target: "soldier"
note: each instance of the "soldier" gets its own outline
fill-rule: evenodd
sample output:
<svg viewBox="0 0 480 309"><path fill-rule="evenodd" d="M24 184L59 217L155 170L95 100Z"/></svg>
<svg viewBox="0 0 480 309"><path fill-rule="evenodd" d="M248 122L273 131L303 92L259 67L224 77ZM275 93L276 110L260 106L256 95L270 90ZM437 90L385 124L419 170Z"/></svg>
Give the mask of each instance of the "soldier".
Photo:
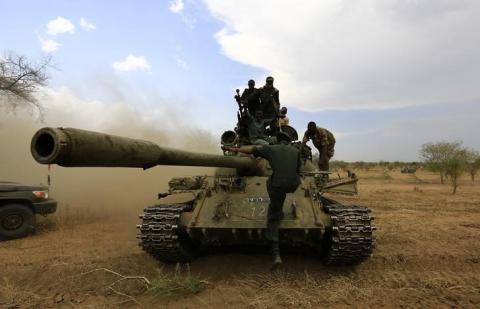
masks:
<svg viewBox="0 0 480 309"><path fill-rule="evenodd" d="M273 86L274 79L270 76L266 78L266 83L263 87L259 88L250 95L248 99L249 104L252 104L256 102L260 102L258 107L262 109L265 118L270 119L276 119L278 112L280 104L279 99L279 90Z"/></svg>
<svg viewBox="0 0 480 309"><path fill-rule="evenodd" d="M223 149L228 151L252 154L256 157L262 157L268 161L272 169L273 173L267 181L267 190L270 198L270 202L267 215L267 228L266 237L271 243L271 249L273 260L273 267L279 266L282 262L279 247L279 225L284 216L283 211L283 205L286 198L286 194L295 192L300 183L300 178L299 174L301 162L300 159L300 153L298 149L290 145L291 139L285 132L279 132L277 135L278 144L274 145L265 145L259 146L238 148L230 147L224 147Z"/></svg>
<svg viewBox="0 0 480 309"><path fill-rule="evenodd" d="M318 127L315 122L309 122L304 136L302 142L302 147L310 140L312 140L314 146L318 149L319 153L319 157L318 166L320 171L329 171L329 160L334 154L335 139L332 133L326 129Z"/></svg>
<svg viewBox="0 0 480 309"><path fill-rule="evenodd" d="M253 80L249 80L248 83L248 88L245 88L240 97L240 100L242 104L248 108L249 112L253 115L255 115L255 112L259 104L258 98L257 100L251 100L247 99L258 89L256 88L255 87L255 81Z"/></svg>
<svg viewBox="0 0 480 309"><path fill-rule="evenodd" d="M251 116L250 112L247 111L247 119L249 138L251 144L258 145L268 145L270 141L274 141L266 134L265 129L272 121L272 119L264 119L262 110L257 110L254 117Z"/></svg>
<svg viewBox="0 0 480 309"><path fill-rule="evenodd" d="M285 125L289 125L289 119L287 115L286 117L287 112L287 108L286 107L282 107L280 110L280 112L278 118L278 123L280 127Z"/></svg>

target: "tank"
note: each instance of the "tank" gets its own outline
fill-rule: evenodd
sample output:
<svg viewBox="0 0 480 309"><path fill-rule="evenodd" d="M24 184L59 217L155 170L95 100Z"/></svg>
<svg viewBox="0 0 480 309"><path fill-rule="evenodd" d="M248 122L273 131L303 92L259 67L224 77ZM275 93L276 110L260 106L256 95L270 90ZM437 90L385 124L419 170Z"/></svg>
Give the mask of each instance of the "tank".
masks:
<svg viewBox="0 0 480 309"><path fill-rule="evenodd" d="M192 152L163 147L152 142L71 128L56 128L46 127L36 132L31 141L31 153L35 160L42 164L56 164L66 167L118 167L147 169L159 165L218 167L213 175L174 178L170 180L168 191L158 194L159 203L145 208L137 227L139 244L145 252L165 263L189 262L212 247L225 246L267 246L266 233L266 217L269 201L265 182L272 172L266 160L226 153L215 155ZM327 173L317 171L311 160L311 153L309 149L302 148L303 163L300 171L302 183L294 193L288 194L283 207L284 217L280 226L281 246L296 248L308 247L316 250L326 265L350 265L362 262L372 254L374 247L373 224L369 209L358 205L344 205L326 195L333 193L356 194L357 177L334 178ZM161 203L166 196L190 193L191 198L182 203ZM222 135L221 144L236 145L237 132L227 131ZM294 146L301 147L297 141Z"/></svg>

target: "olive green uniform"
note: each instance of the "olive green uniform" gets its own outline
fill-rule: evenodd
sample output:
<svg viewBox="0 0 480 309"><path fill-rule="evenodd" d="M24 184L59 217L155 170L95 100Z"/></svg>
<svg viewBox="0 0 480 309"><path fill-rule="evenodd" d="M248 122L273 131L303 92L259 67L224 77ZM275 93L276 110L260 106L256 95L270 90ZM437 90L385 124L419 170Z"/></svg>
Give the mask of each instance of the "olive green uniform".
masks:
<svg viewBox="0 0 480 309"><path fill-rule="evenodd" d="M248 98L249 105L258 102L258 108L262 110L264 118L269 119L275 119L278 115L280 103L279 98L279 90L274 87L268 87L262 86L264 87L259 88L250 95Z"/></svg>
<svg viewBox="0 0 480 309"><path fill-rule="evenodd" d="M308 140L312 140L314 146L318 149L319 153L319 157L318 166L320 171L329 171L329 162L331 158L334 154L334 148L336 141L333 134L328 130L324 128L317 127L316 133L310 137L308 130L304 133L303 141L305 144Z"/></svg>
<svg viewBox="0 0 480 309"><path fill-rule="evenodd" d="M265 132L265 128L270 124L272 120L270 119L262 119L258 120L254 117L251 116L248 112L246 116L247 118L249 138L251 144L268 145L269 143L269 136L267 136Z"/></svg>
<svg viewBox="0 0 480 309"><path fill-rule="evenodd" d="M257 99L258 100L251 99L253 100L249 100L249 97L258 89L256 88L251 88L253 89L247 88L245 88L240 97L241 102L246 102L246 105L250 113L250 114L255 115L255 113L259 105L259 100Z"/></svg>
<svg viewBox="0 0 480 309"><path fill-rule="evenodd" d="M277 250L279 241L278 232L278 227L283 217L283 205L287 194L295 191L300 183L300 179L299 172L301 163L299 150L292 146L285 144L257 146L252 149L253 156L265 158L269 163L273 172L267 183L267 190L270 198L270 202L267 215L267 237L272 243L277 245Z"/></svg>

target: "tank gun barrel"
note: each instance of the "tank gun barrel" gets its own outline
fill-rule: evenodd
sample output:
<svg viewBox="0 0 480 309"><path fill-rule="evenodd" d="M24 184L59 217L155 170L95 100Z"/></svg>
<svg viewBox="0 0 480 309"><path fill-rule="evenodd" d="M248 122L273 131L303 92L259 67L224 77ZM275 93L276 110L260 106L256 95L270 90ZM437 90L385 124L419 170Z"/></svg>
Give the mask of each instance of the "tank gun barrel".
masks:
<svg viewBox="0 0 480 309"><path fill-rule="evenodd" d="M43 164L56 164L66 167L129 167L146 169L158 165L194 166L235 168L246 171L252 171L256 169L256 162L253 158L206 154L180 150L160 146L153 142L129 138L72 128L58 128L46 127L37 131L31 141L31 154L37 162Z"/></svg>

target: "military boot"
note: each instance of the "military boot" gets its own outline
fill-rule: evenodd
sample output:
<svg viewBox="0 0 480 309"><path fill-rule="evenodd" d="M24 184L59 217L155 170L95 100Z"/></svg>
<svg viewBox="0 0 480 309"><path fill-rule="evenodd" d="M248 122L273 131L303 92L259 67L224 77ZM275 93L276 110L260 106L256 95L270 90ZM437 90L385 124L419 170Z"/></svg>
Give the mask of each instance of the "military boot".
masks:
<svg viewBox="0 0 480 309"><path fill-rule="evenodd" d="M272 269L275 269L282 264L282 260L280 255L280 251L278 242L272 242L271 248L272 258Z"/></svg>
<svg viewBox="0 0 480 309"><path fill-rule="evenodd" d="M272 269L274 269L278 267L282 262L282 260L280 256L279 243L279 229L280 221L271 221L267 223L266 238L271 242L271 246L272 262L273 262Z"/></svg>

